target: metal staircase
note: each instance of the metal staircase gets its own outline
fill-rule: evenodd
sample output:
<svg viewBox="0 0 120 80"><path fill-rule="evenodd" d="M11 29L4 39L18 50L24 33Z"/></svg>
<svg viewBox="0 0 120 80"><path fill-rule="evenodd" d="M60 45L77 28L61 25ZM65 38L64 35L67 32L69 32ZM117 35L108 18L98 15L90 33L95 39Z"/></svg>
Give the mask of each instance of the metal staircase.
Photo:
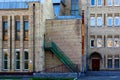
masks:
<svg viewBox="0 0 120 80"><path fill-rule="evenodd" d="M53 42L47 42L45 41L44 47L46 51L50 51L57 56L57 57L62 63L66 65L67 69L68 67L71 72L75 72L79 71L79 70L75 64L70 60L58 46Z"/></svg>

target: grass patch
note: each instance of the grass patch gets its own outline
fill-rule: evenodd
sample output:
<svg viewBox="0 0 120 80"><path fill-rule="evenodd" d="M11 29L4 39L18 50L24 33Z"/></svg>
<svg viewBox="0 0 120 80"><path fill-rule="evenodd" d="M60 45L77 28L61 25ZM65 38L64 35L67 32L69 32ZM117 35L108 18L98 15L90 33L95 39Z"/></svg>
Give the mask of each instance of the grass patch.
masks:
<svg viewBox="0 0 120 80"><path fill-rule="evenodd" d="M75 78L32 78L29 80L73 80Z"/></svg>

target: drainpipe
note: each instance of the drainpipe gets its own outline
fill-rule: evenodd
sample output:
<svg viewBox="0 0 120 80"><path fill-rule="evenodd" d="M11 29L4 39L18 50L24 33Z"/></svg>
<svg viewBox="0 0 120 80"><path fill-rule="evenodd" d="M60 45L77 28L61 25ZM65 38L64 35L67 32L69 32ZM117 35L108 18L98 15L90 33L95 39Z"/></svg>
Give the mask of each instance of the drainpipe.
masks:
<svg viewBox="0 0 120 80"><path fill-rule="evenodd" d="M10 72L12 69L12 16L10 16Z"/></svg>
<svg viewBox="0 0 120 80"><path fill-rule="evenodd" d="M84 67L84 61L85 63L84 58L84 9L82 12L82 24L81 31L82 35L81 33L82 37L82 70L81 75L84 76L84 70L85 72Z"/></svg>
<svg viewBox="0 0 120 80"><path fill-rule="evenodd" d="M35 23L35 4L33 4L33 72L35 72L35 29L36 31L35 26L36 26Z"/></svg>

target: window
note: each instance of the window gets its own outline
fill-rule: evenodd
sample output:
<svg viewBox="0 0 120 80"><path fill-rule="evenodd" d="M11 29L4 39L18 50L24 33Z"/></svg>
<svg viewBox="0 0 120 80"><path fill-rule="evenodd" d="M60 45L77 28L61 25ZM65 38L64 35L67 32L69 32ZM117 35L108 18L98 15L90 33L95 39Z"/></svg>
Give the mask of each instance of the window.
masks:
<svg viewBox="0 0 120 80"><path fill-rule="evenodd" d="M119 59L115 59L114 62L114 68L119 68Z"/></svg>
<svg viewBox="0 0 120 80"><path fill-rule="evenodd" d="M15 40L20 40L20 21L15 21Z"/></svg>
<svg viewBox="0 0 120 80"><path fill-rule="evenodd" d="M113 4L112 0L108 0L107 4L109 5L107 6L112 6Z"/></svg>
<svg viewBox="0 0 120 80"><path fill-rule="evenodd" d="M8 52L4 50L3 51L3 68L4 70L8 69Z"/></svg>
<svg viewBox="0 0 120 80"><path fill-rule="evenodd" d="M91 48L95 47L95 43L94 39L91 39L90 42L90 46Z"/></svg>
<svg viewBox="0 0 120 80"><path fill-rule="evenodd" d="M98 6L102 6L102 0L98 0L97 4Z"/></svg>
<svg viewBox="0 0 120 80"><path fill-rule="evenodd" d="M71 15L79 15L79 5L78 2L79 4L78 0L71 0Z"/></svg>
<svg viewBox="0 0 120 80"><path fill-rule="evenodd" d="M26 51L24 51L24 69L27 70L28 68L28 62L29 64L28 59L29 59L28 52Z"/></svg>
<svg viewBox="0 0 120 80"><path fill-rule="evenodd" d="M114 20L114 26L119 26L120 24L120 22L119 17L115 17Z"/></svg>
<svg viewBox="0 0 120 80"><path fill-rule="evenodd" d="M103 39L99 38L97 40L97 47L102 47L102 40Z"/></svg>
<svg viewBox="0 0 120 80"><path fill-rule="evenodd" d="M114 6L119 6L120 2L120 0L114 0Z"/></svg>
<svg viewBox="0 0 120 80"><path fill-rule="evenodd" d="M113 42L112 39L108 39L107 42L107 47L112 47L113 46Z"/></svg>
<svg viewBox="0 0 120 80"><path fill-rule="evenodd" d="M15 56L15 69L18 70L20 69L20 52L18 51L16 51Z"/></svg>
<svg viewBox="0 0 120 80"><path fill-rule="evenodd" d="M108 68L112 68L112 59L108 59L108 64L107 62Z"/></svg>
<svg viewBox="0 0 120 80"><path fill-rule="evenodd" d="M95 6L95 0L90 0L91 2L90 1L91 6Z"/></svg>
<svg viewBox="0 0 120 80"><path fill-rule="evenodd" d="M28 21L24 21L24 40L27 41L28 41L28 34L29 28Z"/></svg>
<svg viewBox="0 0 120 80"><path fill-rule="evenodd" d="M113 18L112 17L108 17L107 20L107 25L108 27L112 27L113 23Z"/></svg>
<svg viewBox="0 0 120 80"><path fill-rule="evenodd" d="M119 39L115 39L114 42L114 47L119 47Z"/></svg>
<svg viewBox="0 0 120 80"><path fill-rule="evenodd" d="M95 17L91 17L90 20L90 26L95 26Z"/></svg>
<svg viewBox="0 0 120 80"><path fill-rule="evenodd" d="M8 22L7 21L3 21L3 41L7 41L8 39Z"/></svg>
<svg viewBox="0 0 120 80"><path fill-rule="evenodd" d="M103 23L102 18L103 17L97 17L97 26L102 26L103 25L102 21Z"/></svg>

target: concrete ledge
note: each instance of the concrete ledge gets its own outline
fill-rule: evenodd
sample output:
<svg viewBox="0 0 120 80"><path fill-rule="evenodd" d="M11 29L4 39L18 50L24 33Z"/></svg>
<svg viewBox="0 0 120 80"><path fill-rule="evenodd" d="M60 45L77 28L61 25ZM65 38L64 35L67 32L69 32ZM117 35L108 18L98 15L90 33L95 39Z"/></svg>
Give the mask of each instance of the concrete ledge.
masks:
<svg viewBox="0 0 120 80"><path fill-rule="evenodd" d="M35 77L48 78L76 78L77 77L77 73L34 73L33 76Z"/></svg>
<svg viewBox="0 0 120 80"><path fill-rule="evenodd" d="M87 71L86 76L120 76L120 71Z"/></svg>

